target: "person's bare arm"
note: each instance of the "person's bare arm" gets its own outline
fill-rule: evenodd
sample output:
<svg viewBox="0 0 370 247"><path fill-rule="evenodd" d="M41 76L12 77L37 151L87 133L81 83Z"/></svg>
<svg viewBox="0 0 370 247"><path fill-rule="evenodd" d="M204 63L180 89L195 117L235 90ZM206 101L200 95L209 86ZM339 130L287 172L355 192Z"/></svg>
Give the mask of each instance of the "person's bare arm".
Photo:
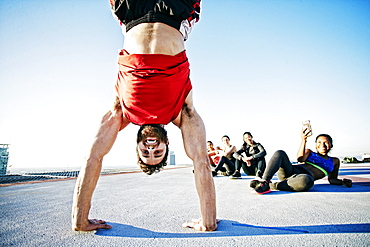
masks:
<svg viewBox="0 0 370 247"><path fill-rule="evenodd" d="M101 228L108 229L112 226L105 224L106 222L102 220L92 219L88 219L89 212L91 205L91 200L93 192L95 189L101 170L103 157L107 154L113 145L119 131L129 124L128 120L124 121L123 119L121 110L117 110L113 111L110 111L104 115L98 132L93 143L92 147L86 160L85 166L81 170L77 180L74 193L72 213L72 229L78 231L90 231Z"/></svg>
<svg viewBox="0 0 370 247"><path fill-rule="evenodd" d="M306 149L307 138L309 137L311 133L306 131L308 130L307 129L303 129L301 135L301 143L299 149L297 153L297 161L299 162L303 162L307 159L309 155L312 151L310 149Z"/></svg>
<svg viewBox="0 0 370 247"><path fill-rule="evenodd" d="M328 175L328 180L331 185L344 185L348 187L352 187L352 180L344 178L345 179L338 179L339 168L340 166L340 162L338 158L333 158L334 164L334 170L330 173Z"/></svg>
<svg viewBox="0 0 370 247"><path fill-rule="evenodd" d="M216 197L213 179L207 153L205 129L202 119L196 111L192 103L192 96L190 91L179 118L173 122L181 129L185 150L188 156L188 157L192 159L194 164L194 172L196 187L200 201L201 219L189 222L183 224L184 227L191 227L197 230L204 231L212 231L217 229L216 214Z"/></svg>
<svg viewBox="0 0 370 247"><path fill-rule="evenodd" d="M231 147L225 149L225 156L231 155L232 154L236 152L236 148L233 144Z"/></svg>

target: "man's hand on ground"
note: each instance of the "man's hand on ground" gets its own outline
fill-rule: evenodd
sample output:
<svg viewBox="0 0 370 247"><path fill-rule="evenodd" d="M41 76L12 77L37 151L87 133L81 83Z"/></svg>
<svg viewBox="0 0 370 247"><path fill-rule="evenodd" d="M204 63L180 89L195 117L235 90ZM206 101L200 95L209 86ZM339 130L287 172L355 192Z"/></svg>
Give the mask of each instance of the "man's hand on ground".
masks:
<svg viewBox="0 0 370 247"><path fill-rule="evenodd" d="M103 220L93 219L89 219L89 224L87 226L81 227L74 227L74 230L79 231L91 231L99 229L111 229L112 227L112 226L105 223L107 222Z"/></svg>
<svg viewBox="0 0 370 247"><path fill-rule="evenodd" d="M220 221L216 219L216 224L214 228L215 229L207 229L203 224L202 220L200 219L194 219L190 222L187 222L182 225L183 227L190 228L194 228L195 230L202 231L215 231L217 228L217 223Z"/></svg>

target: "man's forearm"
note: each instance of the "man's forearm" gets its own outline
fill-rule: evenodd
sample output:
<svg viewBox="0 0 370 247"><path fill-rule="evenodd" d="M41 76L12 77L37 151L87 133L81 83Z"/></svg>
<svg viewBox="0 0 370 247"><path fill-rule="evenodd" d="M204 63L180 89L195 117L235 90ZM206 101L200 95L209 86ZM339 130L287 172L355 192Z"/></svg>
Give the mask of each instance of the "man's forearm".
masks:
<svg viewBox="0 0 370 247"><path fill-rule="evenodd" d="M203 224L207 231L211 231L216 230L217 226L216 219L216 196L213 179L211 171L208 166L204 166L196 169L194 174L195 176L196 187L200 201L200 206Z"/></svg>
<svg viewBox="0 0 370 247"><path fill-rule="evenodd" d="M101 160L95 159L88 160L86 165L81 171L77 180L74 193L72 213L72 226L73 230L83 230L89 223L88 218L89 212L91 205L91 201L92 195L95 189L101 170Z"/></svg>

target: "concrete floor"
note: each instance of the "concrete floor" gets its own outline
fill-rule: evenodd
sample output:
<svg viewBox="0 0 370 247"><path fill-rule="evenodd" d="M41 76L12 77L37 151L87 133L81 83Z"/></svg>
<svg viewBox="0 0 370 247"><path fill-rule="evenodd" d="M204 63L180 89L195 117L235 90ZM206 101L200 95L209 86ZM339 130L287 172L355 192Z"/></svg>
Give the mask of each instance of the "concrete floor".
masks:
<svg viewBox="0 0 370 247"><path fill-rule="evenodd" d="M197 196L191 167L166 170L151 176L140 173L133 173L102 176L94 193L90 217L104 219L114 227L109 230L101 230L90 232L76 232L71 230L71 206L75 179L15 185L0 188L0 211L2 227L0 231L0 246L367 246L370 246L370 163L361 164L343 164L340 171L340 177L353 178L354 184L352 188L329 185L327 180L316 181L315 186L308 192L295 193L275 191L264 195L252 194L248 184L254 177L246 176L236 180L221 176L214 177L217 194L218 217L221 221L216 232L197 232L192 229L182 228L181 224L193 218L199 218L199 202Z"/></svg>

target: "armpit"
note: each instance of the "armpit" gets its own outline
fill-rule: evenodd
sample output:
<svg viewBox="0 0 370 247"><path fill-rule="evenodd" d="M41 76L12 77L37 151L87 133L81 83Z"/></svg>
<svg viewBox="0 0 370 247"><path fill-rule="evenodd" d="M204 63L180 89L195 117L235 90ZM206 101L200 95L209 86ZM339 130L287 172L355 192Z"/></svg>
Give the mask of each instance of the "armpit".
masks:
<svg viewBox="0 0 370 247"><path fill-rule="evenodd" d="M121 104L119 97L115 97L117 98L115 99L113 107L115 111L121 110L122 109Z"/></svg>
<svg viewBox="0 0 370 247"><path fill-rule="evenodd" d="M184 103L182 109L182 113L186 115L186 116L190 118L194 116L194 114L193 109L190 108L187 103Z"/></svg>

